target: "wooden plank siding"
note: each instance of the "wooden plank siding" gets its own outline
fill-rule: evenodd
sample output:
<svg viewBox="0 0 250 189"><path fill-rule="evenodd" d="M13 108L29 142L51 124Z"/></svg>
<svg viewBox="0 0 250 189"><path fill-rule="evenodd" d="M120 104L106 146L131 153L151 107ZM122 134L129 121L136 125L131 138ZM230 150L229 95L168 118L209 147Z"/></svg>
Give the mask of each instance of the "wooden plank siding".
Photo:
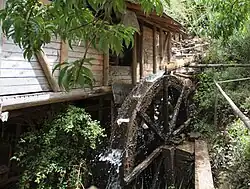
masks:
<svg viewBox="0 0 250 189"><path fill-rule="evenodd" d="M0 55L1 60L0 63L0 96L7 95L22 94L38 92L47 92L52 91L45 76L44 72L41 67L36 58L33 56L30 62L23 58L23 52L12 40L8 40L5 38L3 38L2 52ZM93 65L88 67L92 70L96 82L94 86L102 86L103 76L103 53L98 52L94 49L90 48L87 57L90 58L90 57L96 59L92 61ZM43 50L47 57L49 63L49 67L51 71L60 61L61 45L61 40L54 39L51 43L43 47ZM68 51L68 60L73 61L77 60L82 57L85 51L84 46L80 45L73 45L73 50L69 48ZM57 80L59 73L59 69L57 69L53 75Z"/></svg>
<svg viewBox="0 0 250 189"><path fill-rule="evenodd" d="M16 46L12 40L8 40L3 36L2 51L0 57L1 58L0 67L0 95L8 95L28 93L38 92L51 91L50 87L44 74L42 69L34 56L30 62L23 58L23 52L17 45Z"/></svg>
<svg viewBox="0 0 250 189"><path fill-rule="evenodd" d="M157 30L155 36L155 43L154 41L154 33L153 28L151 28L144 26L143 29L143 44L142 48L143 54L143 75L146 76L153 73L154 56L154 50L153 45L155 44L156 46L155 52L156 56L155 58L156 64L156 73L159 69L160 71L161 63L161 62L163 58L166 62L168 58L168 52L163 50L164 48L162 43L162 47L160 47L160 28L157 28ZM166 38L166 34L162 33L161 35L163 35L162 38L164 39Z"/></svg>
<svg viewBox="0 0 250 189"><path fill-rule="evenodd" d="M95 60L91 61L92 65L84 65L87 67L91 69L94 76L95 81L94 85L95 87L104 85L103 84L103 65L104 57L103 53L99 52L93 48L89 48L88 51L87 58L95 58L93 59ZM79 43L81 44L73 44L72 47L74 49L69 48L68 53L68 61L74 61L83 58L85 52L85 48L83 43Z"/></svg>
<svg viewBox="0 0 250 189"><path fill-rule="evenodd" d="M110 66L109 71L109 84L118 83L132 84L132 74L131 76L132 71L130 66Z"/></svg>

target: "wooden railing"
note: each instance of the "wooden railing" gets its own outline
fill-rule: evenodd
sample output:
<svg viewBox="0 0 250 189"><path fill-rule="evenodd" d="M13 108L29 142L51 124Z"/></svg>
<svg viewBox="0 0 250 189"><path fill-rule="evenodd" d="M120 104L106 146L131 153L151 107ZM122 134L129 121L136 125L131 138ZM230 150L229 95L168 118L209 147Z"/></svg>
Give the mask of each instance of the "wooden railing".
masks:
<svg viewBox="0 0 250 189"><path fill-rule="evenodd" d="M232 80L220 81L214 81L214 82L216 86L220 92L224 97L233 110L234 114L239 117L244 124L249 130L250 128L250 119L238 108L232 100L226 93L219 84L222 83L235 82L239 81L243 81L250 80L250 78L241 78L239 79ZM215 123L216 125L217 115L217 109L218 97L216 97L215 112Z"/></svg>

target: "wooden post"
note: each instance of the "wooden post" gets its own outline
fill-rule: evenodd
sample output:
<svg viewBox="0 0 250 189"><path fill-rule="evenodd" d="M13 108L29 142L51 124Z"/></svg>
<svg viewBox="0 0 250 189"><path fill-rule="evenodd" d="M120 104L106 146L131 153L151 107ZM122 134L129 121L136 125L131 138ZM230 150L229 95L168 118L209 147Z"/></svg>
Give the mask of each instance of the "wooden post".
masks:
<svg viewBox="0 0 250 189"><path fill-rule="evenodd" d="M134 36L134 40L133 55L132 70L132 84L135 85L136 85L137 81L137 76L136 78L137 74L137 34L136 32Z"/></svg>
<svg viewBox="0 0 250 189"><path fill-rule="evenodd" d="M156 41L156 39L157 29L155 25L154 24L153 31L153 73L156 73L157 69L157 65L156 67L157 64L157 60L156 58L157 54Z"/></svg>
<svg viewBox="0 0 250 189"><path fill-rule="evenodd" d="M49 63L46 56L43 52L39 51L41 52L36 53L36 57L39 63L42 68L45 75L48 81L51 88L52 88L53 92L57 92L60 91L60 88L57 82L54 77L53 78L52 72L49 66Z"/></svg>
<svg viewBox="0 0 250 189"><path fill-rule="evenodd" d="M164 130L165 134L169 132L168 121L169 123L168 117L169 117L168 113L169 115L168 108L168 84L169 86L168 81L168 71L166 67L165 69L165 77L163 81L163 102L164 106L163 107L164 123Z"/></svg>
<svg viewBox="0 0 250 189"><path fill-rule="evenodd" d="M164 35L163 30L164 29L160 28L159 39L159 44L160 58L160 67L159 65L160 69L162 68L161 65L163 61L164 52L163 49L164 51L163 47L164 43L163 45L163 37Z"/></svg>
<svg viewBox="0 0 250 189"><path fill-rule="evenodd" d="M2 54L3 41L3 37L2 28L0 31L0 54ZM4 8L4 0L0 0L0 10ZM1 57L0 59L0 69L1 67ZM1 23L0 23L1 26L3 24Z"/></svg>
<svg viewBox="0 0 250 189"><path fill-rule="evenodd" d="M107 51L103 56L104 60L103 61L103 86L108 86L109 84L109 51Z"/></svg>
<svg viewBox="0 0 250 189"><path fill-rule="evenodd" d="M144 29L143 24L144 23L140 24L140 33L141 31L140 40L140 51L139 49L140 53L140 79L144 78L143 77L144 69L143 70L144 55L144 50L143 52L144 44Z"/></svg>
<svg viewBox="0 0 250 189"><path fill-rule="evenodd" d="M111 98L110 104L111 112L110 110L111 114L111 119L110 117L111 121L111 127L113 122L114 123L116 115L115 114L115 106L113 98ZM112 130L112 127L111 128Z"/></svg>
<svg viewBox="0 0 250 189"><path fill-rule="evenodd" d="M99 101L98 117L99 120L102 125L103 119L103 105L104 101L103 96L100 96Z"/></svg>
<svg viewBox="0 0 250 189"><path fill-rule="evenodd" d="M167 52L167 56L168 60L167 58L168 62L170 62L171 58L172 45L171 42L172 36L171 32L168 32L167 37L167 49L166 47Z"/></svg>
<svg viewBox="0 0 250 189"><path fill-rule="evenodd" d="M62 63L68 60L68 43L64 41L61 41L60 57L60 63Z"/></svg>
<svg viewBox="0 0 250 189"><path fill-rule="evenodd" d="M219 90L215 89L215 100L214 113L214 125L217 129L217 113L218 99L218 91Z"/></svg>

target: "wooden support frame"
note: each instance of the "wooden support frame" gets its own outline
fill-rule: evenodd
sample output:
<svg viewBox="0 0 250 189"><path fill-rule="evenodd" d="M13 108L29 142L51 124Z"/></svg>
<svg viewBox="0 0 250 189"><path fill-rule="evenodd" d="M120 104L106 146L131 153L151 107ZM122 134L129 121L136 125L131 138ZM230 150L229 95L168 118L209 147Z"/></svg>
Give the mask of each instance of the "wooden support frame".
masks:
<svg viewBox="0 0 250 189"><path fill-rule="evenodd" d="M172 36L171 32L168 32L167 34L166 49L167 57L167 61L170 62L171 61L172 51L171 53L172 49L172 45L171 40L172 40Z"/></svg>
<svg viewBox="0 0 250 189"><path fill-rule="evenodd" d="M163 141L165 141L165 138L159 130L158 128L160 128L151 120L150 115L149 117L146 113L138 112L138 113L143 120L147 125L147 126L151 128L154 133L159 136L159 138Z"/></svg>
<svg viewBox="0 0 250 189"><path fill-rule="evenodd" d="M0 33L0 53L2 53L3 41L3 33L1 28ZM4 1L6 0L0 0L0 10L4 8ZM0 60L0 69L1 67L1 58ZM0 24L1 25L2 25L1 21Z"/></svg>
<svg viewBox="0 0 250 189"><path fill-rule="evenodd" d="M163 101L164 107L163 107L164 123L164 129L165 133L168 133L169 131L169 126L168 128L169 122L169 117L168 102L168 98L169 94L168 87L169 83L168 70L169 69L165 68L165 77L163 81Z"/></svg>
<svg viewBox="0 0 250 189"><path fill-rule="evenodd" d="M109 51L107 51L103 56L104 60L103 58L103 86L108 86L109 84Z"/></svg>
<svg viewBox="0 0 250 189"><path fill-rule="evenodd" d="M60 90L60 88L57 82L53 76L52 73L52 71L49 66L49 63L45 54L41 51L36 53L36 57L40 65L41 66L46 77L50 86L54 92L59 92Z"/></svg>
<svg viewBox="0 0 250 189"><path fill-rule="evenodd" d="M180 110L181 104L182 103L185 90L185 84L184 87L183 87L180 95L178 99L175 107L174 110L173 116L171 121L169 125L169 129L170 135L171 135L176 125L177 118Z"/></svg>
<svg viewBox="0 0 250 189"><path fill-rule="evenodd" d="M98 118L101 124L102 124L103 120L103 113L104 101L103 97L100 97L99 102L98 114Z"/></svg>
<svg viewBox="0 0 250 189"><path fill-rule="evenodd" d="M54 92L38 93L27 95L18 95L6 97L0 97L0 103L2 100L2 111L10 111L18 109L26 108L31 107L55 103L70 101L79 100L102 95L111 93L111 87L105 86L101 87L96 87L92 90L80 89L75 89L69 92Z"/></svg>
<svg viewBox="0 0 250 189"><path fill-rule="evenodd" d="M164 29L160 28L159 33L159 45L160 59L160 63L159 70L161 67L161 65L163 61L164 55L164 46L163 48L164 44L163 39L164 35L163 30Z"/></svg>
<svg viewBox="0 0 250 189"><path fill-rule="evenodd" d="M132 70L132 84L135 85L136 85L137 81L137 35L139 34L135 33L134 37L134 41L133 54Z"/></svg>
<svg viewBox="0 0 250 189"><path fill-rule="evenodd" d="M159 28L162 27L162 29L166 32L167 32L171 31L180 33L185 34L184 32L177 27L176 28L172 27L165 27L163 26L148 20L148 19L142 16L138 15L137 14L137 18L140 20L141 20L150 25L154 25Z"/></svg>
<svg viewBox="0 0 250 189"><path fill-rule="evenodd" d="M157 29L155 25L153 27L153 73L156 73L157 71L157 49L156 45L157 33Z"/></svg>
<svg viewBox="0 0 250 189"><path fill-rule="evenodd" d="M162 147L161 145L160 147L159 147L152 152L143 162L136 166L132 172L124 178L124 180L125 184L129 184L130 183L144 170L151 164L153 160L161 154L163 148Z"/></svg>
<svg viewBox="0 0 250 189"><path fill-rule="evenodd" d="M140 23L140 51L139 49L140 55L140 62L139 60L140 68L140 79L142 79L144 75L144 65L143 67L144 59L144 24L142 23Z"/></svg>

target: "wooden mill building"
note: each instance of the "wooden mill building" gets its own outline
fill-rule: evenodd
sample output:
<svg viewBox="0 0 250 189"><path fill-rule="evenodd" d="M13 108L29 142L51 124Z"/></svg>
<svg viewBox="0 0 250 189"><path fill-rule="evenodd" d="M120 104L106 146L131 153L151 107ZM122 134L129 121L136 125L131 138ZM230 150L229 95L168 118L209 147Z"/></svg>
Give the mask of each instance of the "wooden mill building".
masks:
<svg viewBox="0 0 250 189"><path fill-rule="evenodd" d="M105 54L92 48L88 52L88 56L95 59L91 68L96 81L93 90L87 89L74 89L69 92L62 91L58 85L57 80L59 69L52 76L52 70L55 65L66 60L73 61L81 58L85 50L84 44L73 44L73 49L59 39L55 39L49 44L43 47L44 53L40 54L32 58L30 62L24 59L22 50L10 39L8 41L5 36L1 33L0 42L0 117L2 120L8 117L8 121L0 124L2 130L11 131L7 135L2 131L3 139L11 142L13 133L16 138L26 129L19 128L24 125L30 125L32 121L32 117L39 113L37 108L47 105L64 102L73 102L85 99L81 106L85 108L88 103L89 109L97 114L93 117L100 120L105 117L102 106L110 110L106 114L110 113L112 97L112 84L119 83L134 85L146 76L164 68L164 65L171 61L171 47L173 40L179 40L182 36L182 26L172 18L165 14L159 16L154 12L146 16L139 5L128 2L125 18L132 20L133 26L139 28L139 33L134 34L135 42L133 48L125 49L123 55L118 57L111 54ZM9 144L4 144L0 142L0 149L1 153L0 164L9 166L8 154L11 154L11 148ZM104 105L105 98L108 98L108 104ZM2 9L4 6L3 0L0 0ZM21 124L21 120L23 117L25 124ZM25 110L30 110L24 117ZM15 125L15 129L11 129L11 125ZM45 108L40 111L50 111ZM41 0L45 3L49 2L46 0ZM6 156L2 155L2 151Z"/></svg>
<svg viewBox="0 0 250 189"><path fill-rule="evenodd" d="M22 50L10 40L7 40L4 35L1 35L0 68L0 103L2 112L7 111L34 106L59 102L78 100L89 97L111 92L110 85L115 82L131 84L135 84L142 78L152 73L156 73L164 63L169 62L171 57L171 40L176 36L180 37L181 31L181 25L170 17L165 14L158 16L154 13L146 16L139 5L131 3L127 3L129 19L134 19L135 27L138 26L141 31L135 35L135 43L134 47L130 49L125 49L124 57L118 57L111 54L108 55L98 51L93 48L88 51L88 56L95 59L91 68L96 81L94 89L92 90L75 89L67 93L61 91L57 83L58 71L52 75L51 71L58 62L62 62L66 60L73 61L81 58L85 48L83 44L77 44L73 45L73 49L71 49L59 39L55 39L49 44L43 47L44 55L32 58L30 62L24 59Z"/></svg>

